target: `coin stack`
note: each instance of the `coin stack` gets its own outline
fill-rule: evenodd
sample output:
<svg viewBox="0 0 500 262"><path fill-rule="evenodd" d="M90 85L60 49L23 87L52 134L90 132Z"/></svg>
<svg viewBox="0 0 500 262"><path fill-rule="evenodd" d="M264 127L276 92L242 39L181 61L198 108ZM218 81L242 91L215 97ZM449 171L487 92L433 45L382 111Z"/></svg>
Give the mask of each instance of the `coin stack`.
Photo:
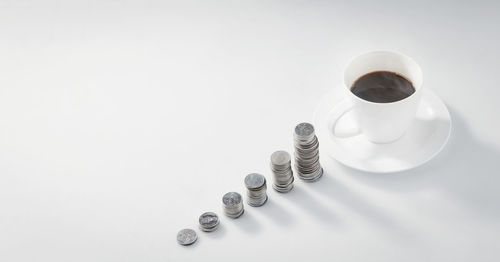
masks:
<svg viewBox="0 0 500 262"><path fill-rule="evenodd" d="M277 192L284 193L289 192L293 188L293 184L294 180L293 173L291 166L291 158L289 153L285 151L275 151L271 156L270 166L272 171L274 175L274 180L273 187Z"/></svg>
<svg viewBox="0 0 500 262"><path fill-rule="evenodd" d="M320 164L319 159L319 143L317 138L315 134L313 125L306 123L299 123L295 128L294 136L295 144L295 168L297 172L298 177L302 179L307 182L314 182L318 180L323 174L323 170Z"/></svg>
<svg viewBox="0 0 500 262"><path fill-rule="evenodd" d="M257 207L264 205L267 200L267 196L266 191L267 187L266 184L266 180L264 176L260 174L254 173L250 173L245 178L245 185L247 189L247 202L250 206Z"/></svg>
<svg viewBox="0 0 500 262"><path fill-rule="evenodd" d="M242 197L239 193L235 192L229 192L224 195L222 199L224 212L226 216L230 217L231 218L237 218L241 216L244 212L243 202L242 201Z"/></svg>
<svg viewBox="0 0 500 262"><path fill-rule="evenodd" d="M199 218L199 226L202 231L206 232L210 232L215 231L218 227L219 223L219 219L217 215L215 213L211 212L204 212Z"/></svg>

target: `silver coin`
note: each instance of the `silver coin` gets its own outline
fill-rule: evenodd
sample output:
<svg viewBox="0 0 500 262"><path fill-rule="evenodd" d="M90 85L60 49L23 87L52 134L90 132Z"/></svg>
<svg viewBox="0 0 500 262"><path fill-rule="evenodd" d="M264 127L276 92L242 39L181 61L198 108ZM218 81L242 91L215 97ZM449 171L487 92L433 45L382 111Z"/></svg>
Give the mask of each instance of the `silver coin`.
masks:
<svg viewBox="0 0 500 262"><path fill-rule="evenodd" d="M306 175L298 173L298 177L302 180L306 182L315 182L319 180L322 177L323 173L323 169L321 168L315 172L311 174Z"/></svg>
<svg viewBox="0 0 500 262"><path fill-rule="evenodd" d="M260 192L260 191L255 193L249 192L247 192L247 196L249 199L258 201L265 197L266 196L266 192Z"/></svg>
<svg viewBox="0 0 500 262"><path fill-rule="evenodd" d="M197 239L197 235L195 231L191 229L183 229L179 231L177 235L177 242L181 245L185 245L185 246L193 244Z"/></svg>
<svg viewBox="0 0 500 262"><path fill-rule="evenodd" d="M272 163L270 166L273 171L282 172L287 171L291 165L291 162L289 162L285 165L281 166L272 165Z"/></svg>
<svg viewBox="0 0 500 262"><path fill-rule="evenodd" d="M288 181L293 177L292 172L288 172L284 174L275 174L274 180L279 182L279 181L283 182Z"/></svg>
<svg viewBox="0 0 500 262"><path fill-rule="evenodd" d="M200 229L201 230L205 232L212 232L216 230L217 228L218 230L218 225L220 224L217 224L217 225L211 228L205 228L200 225L199 227Z"/></svg>
<svg viewBox="0 0 500 262"><path fill-rule="evenodd" d="M314 132L313 130L313 132L306 136L301 136L296 133L294 133L294 143L297 145L303 146L307 146L313 144L317 142L317 138Z"/></svg>
<svg viewBox="0 0 500 262"><path fill-rule="evenodd" d="M278 167L271 165L270 167L274 174L275 173L279 174L281 173L285 173L289 171L291 164L292 163L288 163L287 165L282 167Z"/></svg>
<svg viewBox="0 0 500 262"><path fill-rule="evenodd" d="M233 219L240 217L242 214L243 216L244 210L245 209L242 209L237 212L229 212L225 211L226 216L230 217L231 218L235 218Z"/></svg>
<svg viewBox="0 0 500 262"><path fill-rule="evenodd" d="M283 166L288 164L291 160L290 154L288 152L284 151L275 151L271 156L271 163L276 166Z"/></svg>
<svg viewBox="0 0 500 262"><path fill-rule="evenodd" d="M301 156L297 156L296 159L296 163L299 162L299 164L308 163L313 163L319 160L319 153L312 155L308 155L307 157Z"/></svg>
<svg viewBox="0 0 500 262"><path fill-rule="evenodd" d="M247 188L248 189L258 189L263 186L264 186L266 181L264 176L260 174L256 173L251 173L246 176L244 181Z"/></svg>
<svg viewBox="0 0 500 262"><path fill-rule="evenodd" d="M245 185L247 188L246 196L247 194L247 204L255 207L262 206L267 200L267 196L266 192L267 188L266 184L266 180L264 176L256 173L252 173L245 177Z"/></svg>
<svg viewBox="0 0 500 262"><path fill-rule="evenodd" d="M286 187L290 185L291 184L293 184L294 180L294 179L292 176L289 180L285 181L280 181L273 184L274 185L278 186L279 187Z"/></svg>
<svg viewBox="0 0 500 262"><path fill-rule="evenodd" d="M273 190L274 188L277 192L282 193L286 193L292 190L294 185L292 184L289 185L285 187L282 187L275 184L273 184Z"/></svg>
<svg viewBox="0 0 500 262"><path fill-rule="evenodd" d="M252 201L248 201L248 205L252 206L253 207L259 207L265 204L266 203L268 198L266 194L265 197L260 199L257 201L258 200Z"/></svg>
<svg viewBox="0 0 500 262"><path fill-rule="evenodd" d="M295 155L299 154L300 155L306 155L315 153L319 148L319 143L317 143L312 146L308 147L298 146L300 145L295 145Z"/></svg>
<svg viewBox="0 0 500 262"><path fill-rule="evenodd" d="M244 212L244 207L242 201L242 197L239 193L235 192L229 192L224 195L222 199L223 205L224 214L229 217L232 218L237 218L241 216Z"/></svg>
<svg viewBox="0 0 500 262"><path fill-rule="evenodd" d="M217 227L219 223L219 219L217 215L215 213L211 212L206 212L201 215L200 215L199 219L200 229L202 229L204 231L213 231L210 229L214 229Z"/></svg>
<svg viewBox="0 0 500 262"><path fill-rule="evenodd" d="M295 148L298 153L304 154L308 154L313 152L319 149L319 143L314 143L305 145L301 144L295 144Z"/></svg>
<svg viewBox="0 0 500 262"><path fill-rule="evenodd" d="M320 163L317 159L317 161L309 163L305 162L300 162L298 161L295 165L296 169L300 171L304 171L311 170L313 171L319 168L320 167Z"/></svg>
<svg viewBox="0 0 500 262"><path fill-rule="evenodd" d="M233 206L238 205L242 203L242 197L239 193L235 192L229 192L224 195L222 200L224 205L227 206Z"/></svg>
<svg viewBox="0 0 500 262"><path fill-rule="evenodd" d="M275 180L275 184L284 185L288 184L293 181L293 175L288 175L286 176L280 177L276 177Z"/></svg>
<svg viewBox="0 0 500 262"><path fill-rule="evenodd" d="M295 153L295 161L294 166L298 177L307 182L313 182L319 180L324 173L319 160L319 142L314 132L314 127L307 123L301 123L295 127L294 141ZM276 186L272 185L277 191L282 190L287 186L275 181Z"/></svg>
<svg viewBox="0 0 500 262"><path fill-rule="evenodd" d="M295 128L295 135L297 135L297 137L302 137L306 138L311 136L314 135L314 128L312 124L308 123L299 123Z"/></svg>
<svg viewBox="0 0 500 262"><path fill-rule="evenodd" d="M290 191L293 187L294 178L293 177L293 172L291 166L291 158L289 154L285 151L275 151L271 156L271 161L270 165L274 180L272 186L277 192L281 193L285 193Z"/></svg>
<svg viewBox="0 0 500 262"><path fill-rule="evenodd" d="M274 176L275 181L288 181L292 176L293 178L293 173L291 171L287 171L287 173L281 174L275 174L275 178Z"/></svg>

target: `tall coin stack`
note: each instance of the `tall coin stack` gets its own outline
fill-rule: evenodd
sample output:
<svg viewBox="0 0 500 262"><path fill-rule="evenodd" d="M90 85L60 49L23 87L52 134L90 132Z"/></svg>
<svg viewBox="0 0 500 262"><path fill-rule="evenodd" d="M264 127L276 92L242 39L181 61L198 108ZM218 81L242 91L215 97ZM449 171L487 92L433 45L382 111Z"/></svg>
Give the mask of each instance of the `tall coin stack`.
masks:
<svg viewBox="0 0 500 262"><path fill-rule="evenodd" d="M247 189L247 202L250 206L257 207L264 205L267 200L267 196L266 191L267 187L266 184L266 180L264 176L260 174L255 173L251 173L246 176L244 182Z"/></svg>
<svg viewBox="0 0 500 262"><path fill-rule="evenodd" d="M295 128L294 136L295 146L295 168L297 172L298 177L307 182L314 182L318 180L323 174L323 170L320 164L319 159L319 143L317 138L315 134L313 125L306 123L299 123Z"/></svg>
<svg viewBox="0 0 500 262"><path fill-rule="evenodd" d="M224 212L228 217L233 218L237 218L241 216L244 212L244 208L243 204L242 197L239 193L235 192L229 192L224 195L222 199Z"/></svg>
<svg viewBox="0 0 500 262"><path fill-rule="evenodd" d="M291 158L289 153L285 151L275 151L271 156L270 166L272 171L274 175L274 179L273 188L277 191L281 193L285 193L290 191L293 187L294 178L293 173L291 166Z"/></svg>

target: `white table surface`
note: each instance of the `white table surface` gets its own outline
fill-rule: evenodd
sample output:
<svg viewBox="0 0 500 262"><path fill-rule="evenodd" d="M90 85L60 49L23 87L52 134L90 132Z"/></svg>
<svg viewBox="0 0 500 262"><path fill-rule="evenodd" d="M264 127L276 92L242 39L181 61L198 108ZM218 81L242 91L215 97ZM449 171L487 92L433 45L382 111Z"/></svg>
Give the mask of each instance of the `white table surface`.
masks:
<svg viewBox="0 0 500 262"><path fill-rule="evenodd" d="M498 261L500 257L500 12L500 2L427 2L231 1L0 1L0 262L24 261L286 261ZM268 190L270 201L261 208L246 207L246 214L234 221L222 216L221 196L232 189L244 193L243 178L249 172L260 172L271 178L267 162L272 151L280 149L292 151L292 130L296 123L312 120L312 114L320 98L340 82L343 67L352 56L374 49L394 49L413 57L423 68L426 88L433 89L448 104L453 120L453 133L447 148L428 164L407 172L385 175L358 172L342 166L323 153L321 160L327 174L314 185L296 180L296 188L287 195ZM211 234L200 232L197 228L197 218L205 210L221 214L221 228ZM176 243L177 231L188 226L197 230L199 238L193 246L183 247Z"/></svg>

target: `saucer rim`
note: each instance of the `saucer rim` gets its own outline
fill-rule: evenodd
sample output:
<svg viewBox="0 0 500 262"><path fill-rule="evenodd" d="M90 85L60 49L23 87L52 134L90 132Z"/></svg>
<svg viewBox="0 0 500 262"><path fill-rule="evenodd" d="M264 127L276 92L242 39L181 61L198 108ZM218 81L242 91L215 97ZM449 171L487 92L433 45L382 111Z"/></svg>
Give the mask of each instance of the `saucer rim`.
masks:
<svg viewBox="0 0 500 262"><path fill-rule="evenodd" d="M422 94L422 100L429 96L434 96L443 107L446 114L449 125L448 131L445 139L441 142L441 146L431 154L423 160L415 164L404 167L396 168L390 168L386 170L372 170L354 165L350 165L335 156L330 149L323 147L323 153L326 149L328 156L345 167L364 172L375 174L387 174L403 172L419 167L427 163L436 157L440 153L441 153L448 143L450 139L453 128L453 122L448 108L442 99L432 90L425 88ZM326 107L326 113L324 113L325 117L329 115L330 113L345 97L342 97L333 102L331 106L325 106L331 97L335 97L335 94L343 93L337 87L325 94L321 99L321 101L315 109L313 116L313 122L316 127L317 125L319 139L328 139L327 135L328 130L324 130L324 126L321 121L327 121L327 119L319 119L322 112L321 109ZM328 144L336 142L329 140ZM430 102L429 105L433 106Z"/></svg>

